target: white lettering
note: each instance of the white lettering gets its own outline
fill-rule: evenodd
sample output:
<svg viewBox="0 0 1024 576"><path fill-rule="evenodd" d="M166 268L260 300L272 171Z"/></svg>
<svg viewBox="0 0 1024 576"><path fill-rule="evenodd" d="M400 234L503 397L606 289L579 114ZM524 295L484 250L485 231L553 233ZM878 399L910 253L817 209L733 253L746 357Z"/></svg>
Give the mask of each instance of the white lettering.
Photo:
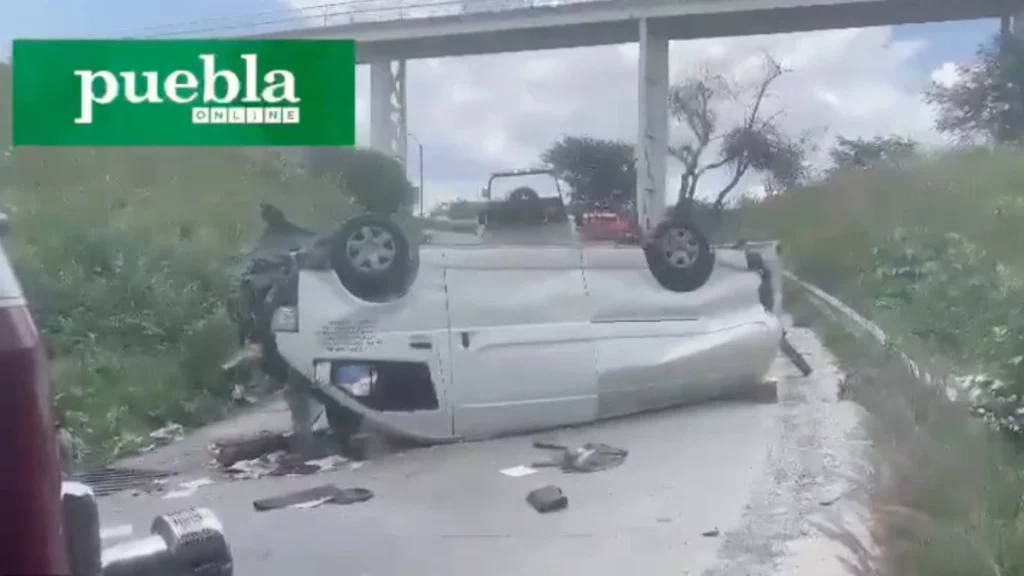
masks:
<svg viewBox="0 0 1024 576"><path fill-rule="evenodd" d="M251 124L264 124L264 109L256 107L246 108L246 123Z"/></svg>
<svg viewBox="0 0 1024 576"><path fill-rule="evenodd" d="M293 104L300 102L300 99L295 96L295 79L293 74L285 70L273 70L264 75L264 82L269 85L264 87L261 94L263 102L273 104L277 104L286 101Z"/></svg>
<svg viewBox="0 0 1024 576"><path fill-rule="evenodd" d="M116 76L108 71L98 71L77 70L73 73L80 78L80 116L74 120L76 124L92 124L93 119L94 105L108 105L118 97L119 86ZM97 96L95 89L95 80L101 80L103 85L102 95Z"/></svg>
<svg viewBox="0 0 1024 576"><path fill-rule="evenodd" d="M229 70L216 70L215 55L204 54L199 56L203 63L203 101L207 103L211 102L221 104L231 103L238 97L240 90L240 82L236 74ZM218 95L217 90L218 80L223 80L226 88L223 94Z"/></svg>
<svg viewBox="0 0 1024 576"><path fill-rule="evenodd" d="M179 70L171 73L164 81L164 91L168 99L178 104L187 104L195 100L198 95L198 80L196 76L189 71ZM187 91L186 95L182 95L181 91Z"/></svg>
<svg viewBox="0 0 1024 576"><path fill-rule="evenodd" d="M162 103L163 101L160 95L160 84L157 72L142 72L143 82L145 86L145 93L140 95L138 91L137 73L133 72L121 72L120 75L124 83L124 96L131 104L150 103Z"/></svg>
<svg viewBox="0 0 1024 576"><path fill-rule="evenodd" d="M282 123L282 109L275 107L269 107L264 109L264 123L269 124L278 124Z"/></svg>
<svg viewBox="0 0 1024 576"><path fill-rule="evenodd" d="M259 79L257 56L256 54L246 54L241 57L245 62L245 95L242 102L247 104L260 103L258 87L258 77Z"/></svg>

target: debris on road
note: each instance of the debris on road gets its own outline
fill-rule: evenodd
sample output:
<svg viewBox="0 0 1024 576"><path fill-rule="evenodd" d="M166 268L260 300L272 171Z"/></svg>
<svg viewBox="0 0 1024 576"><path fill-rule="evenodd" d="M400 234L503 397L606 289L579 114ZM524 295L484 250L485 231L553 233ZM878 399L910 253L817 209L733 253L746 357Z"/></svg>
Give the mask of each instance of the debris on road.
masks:
<svg viewBox="0 0 1024 576"><path fill-rule="evenodd" d="M214 484L215 482L208 478L204 477L188 481L181 482L176 489L166 493L163 497L165 499L174 499L188 497L194 495L200 487Z"/></svg>
<svg viewBox="0 0 1024 576"><path fill-rule="evenodd" d="M587 443L580 447L572 448L548 442L539 441L534 443L534 448L562 451L561 455L555 457L548 461L537 462L532 465L533 468L546 467L557 467L567 473L588 473L605 470L616 467L622 464L628 455L629 451L601 443Z"/></svg>
<svg viewBox="0 0 1024 576"><path fill-rule="evenodd" d="M349 460L341 456L333 455L318 459L304 460L301 456L282 451L277 451L253 459L238 461L223 470L233 479L254 479L266 476L303 476L337 469Z"/></svg>
<svg viewBox="0 0 1024 576"><path fill-rule="evenodd" d="M567 508L568 500L560 488L554 485L548 485L543 487L535 489L529 493L526 498L527 503L539 513L546 513Z"/></svg>
<svg viewBox="0 0 1024 576"><path fill-rule="evenodd" d="M254 501L253 505L256 511L266 511L287 508L311 508L327 503L345 505L368 501L374 497L374 493L368 489L356 487L352 488L340 488L332 484L327 484L283 495Z"/></svg>
<svg viewBox="0 0 1024 576"><path fill-rule="evenodd" d="M501 474L512 477L521 477L531 475L539 471L535 468L521 465L500 470Z"/></svg>
<svg viewBox="0 0 1024 576"><path fill-rule="evenodd" d="M169 423L169 424L150 433L149 437L153 442L155 447L160 447L175 442L179 441L185 437L185 431L182 425L175 423Z"/></svg>
<svg viewBox="0 0 1024 576"><path fill-rule="evenodd" d="M717 527L710 530L706 531L701 534L704 537L716 537L720 536L720 531Z"/></svg>
<svg viewBox="0 0 1024 576"><path fill-rule="evenodd" d="M781 349L782 351L801 372L805 377L810 375L813 371L813 369L800 352L795 349L789 341L785 333L784 333L780 343Z"/></svg>
<svg viewBox="0 0 1024 576"><path fill-rule="evenodd" d="M287 450L289 446L289 435L281 433L262 432L254 437L246 437L216 441L210 449L219 465L229 467L237 462L259 458L268 454Z"/></svg>

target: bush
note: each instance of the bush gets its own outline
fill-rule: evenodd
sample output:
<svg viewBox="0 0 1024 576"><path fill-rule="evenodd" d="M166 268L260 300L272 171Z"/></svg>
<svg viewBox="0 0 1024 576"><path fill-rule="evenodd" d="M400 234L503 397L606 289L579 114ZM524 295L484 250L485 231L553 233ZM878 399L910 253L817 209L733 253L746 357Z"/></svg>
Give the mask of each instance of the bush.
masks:
<svg viewBox="0 0 1024 576"><path fill-rule="evenodd" d="M86 444L99 461L137 447L136 438L169 422L195 427L220 417L231 405L237 383L219 372L219 364L237 347L237 331L222 310L228 294L227 265L263 231L258 205L264 200L288 207L289 218L318 227L337 223L353 212L352 201L332 184L306 176L271 153L226 149L182 149L18 149L10 158L13 186L5 191L4 203L11 219L11 232L5 243L33 306L41 330L57 354L51 369L59 416Z"/></svg>

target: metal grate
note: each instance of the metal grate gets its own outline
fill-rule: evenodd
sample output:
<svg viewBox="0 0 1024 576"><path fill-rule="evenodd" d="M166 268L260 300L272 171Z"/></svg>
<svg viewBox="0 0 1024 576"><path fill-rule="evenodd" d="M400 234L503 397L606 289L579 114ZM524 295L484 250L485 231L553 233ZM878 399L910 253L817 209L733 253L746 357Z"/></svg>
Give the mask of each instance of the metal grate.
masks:
<svg viewBox="0 0 1024 576"><path fill-rule="evenodd" d="M69 474L68 480L82 483L90 487L96 496L104 496L123 491L147 487L155 481L172 476L175 472L126 468L103 468L99 469L89 470Z"/></svg>

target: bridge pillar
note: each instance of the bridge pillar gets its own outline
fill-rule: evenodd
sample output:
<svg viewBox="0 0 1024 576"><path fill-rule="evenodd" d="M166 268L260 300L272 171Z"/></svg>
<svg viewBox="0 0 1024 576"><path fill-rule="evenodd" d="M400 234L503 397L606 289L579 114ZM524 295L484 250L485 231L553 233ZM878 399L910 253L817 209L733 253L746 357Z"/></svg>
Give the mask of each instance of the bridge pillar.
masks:
<svg viewBox="0 0 1024 576"><path fill-rule="evenodd" d="M1024 39L1024 10L1021 10L1010 16L1010 32L1018 38Z"/></svg>
<svg viewBox="0 0 1024 576"><path fill-rule="evenodd" d="M405 164L407 147L406 91L405 87L406 73L406 61L377 61L370 64L370 141L371 148L389 154Z"/></svg>
<svg viewBox="0 0 1024 576"><path fill-rule="evenodd" d="M668 143L669 42L667 37L650 32L647 19L640 19L639 24L638 130L635 154L637 171L636 204L639 225L645 231L656 225L664 216L666 205L666 193L665 186Z"/></svg>

